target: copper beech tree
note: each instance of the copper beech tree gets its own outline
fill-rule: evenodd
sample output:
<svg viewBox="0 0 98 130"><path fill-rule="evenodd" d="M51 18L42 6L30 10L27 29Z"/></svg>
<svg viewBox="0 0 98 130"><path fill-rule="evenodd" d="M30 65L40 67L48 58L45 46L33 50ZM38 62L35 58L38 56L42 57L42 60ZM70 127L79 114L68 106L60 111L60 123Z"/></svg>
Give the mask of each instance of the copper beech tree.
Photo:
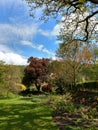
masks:
<svg viewBox="0 0 98 130"><path fill-rule="evenodd" d="M45 81L46 81L47 77L48 79L49 73L49 68L48 70L49 64L49 59L45 58L40 59L38 58L30 57L28 60L29 65L25 67L27 68L24 69L24 74L23 81L22 81L24 85L26 85L28 88L29 90L29 88L32 84L36 84L35 85L38 91L40 91L41 83Z"/></svg>
<svg viewBox="0 0 98 130"><path fill-rule="evenodd" d="M65 28L71 32L72 36L72 38L80 40L84 42L89 41L89 40L91 37L92 36L96 38L97 38L98 26L98 16L97 18L98 12L98 0L26 0L26 1L30 7L31 11L31 15L33 16L37 13L35 13L36 9L40 9L40 15L41 19L46 20L51 19L49 18L54 17L61 16L62 18L62 20L61 20L64 24L65 25L63 27L65 32ZM76 35L79 34L78 36Z"/></svg>

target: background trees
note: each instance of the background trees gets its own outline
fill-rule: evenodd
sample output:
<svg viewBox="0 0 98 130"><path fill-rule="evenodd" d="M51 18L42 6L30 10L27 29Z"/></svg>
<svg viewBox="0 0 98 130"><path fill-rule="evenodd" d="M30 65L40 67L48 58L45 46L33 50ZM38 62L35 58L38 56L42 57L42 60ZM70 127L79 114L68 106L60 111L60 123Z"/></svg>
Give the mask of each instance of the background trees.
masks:
<svg viewBox="0 0 98 130"><path fill-rule="evenodd" d="M5 81L7 92L7 98L9 96L9 92L19 93L17 92L21 91L21 89L18 85L17 87L17 83L21 83L21 81L20 72L18 67L13 65L6 65L6 74Z"/></svg>
<svg viewBox="0 0 98 130"><path fill-rule="evenodd" d="M61 18L59 25L62 26L60 33L60 40L62 40L62 43L61 43L57 52L57 56L61 58L63 60L61 61L63 64L60 68L58 63L54 64L61 69L60 70L59 75L65 75L62 77L66 79L66 82L71 82L75 85L78 80L80 80L79 77L79 73L81 68L84 64L89 65L93 64L93 58L91 50L87 47L82 44L85 42L86 42L90 43L98 41L98 21L97 17L98 11L98 1L96 0L39 0L41 1L35 0L26 0L31 10L31 15L34 16L36 9L40 9L42 11L40 19L45 21L51 18L52 17L56 18L54 17L60 16ZM87 67L86 71L88 69ZM64 62L65 60L65 63L63 63ZM80 42L81 40L81 44ZM64 69L65 67L65 71Z"/></svg>
<svg viewBox="0 0 98 130"><path fill-rule="evenodd" d="M22 74L21 72L20 74L20 67L19 66L11 65L7 65L2 62L0 64L0 94L3 95L3 92L5 96L9 97L9 93L17 93L22 90L21 89L18 85L17 87L17 83L21 83L22 76L21 78Z"/></svg>
<svg viewBox="0 0 98 130"><path fill-rule="evenodd" d="M92 64L93 59L92 58L92 54L90 50L90 49L85 46L81 44L82 43L75 40L70 40L70 42L66 41L65 41L59 45L59 47L57 51L57 56L62 59L59 59L62 61L63 59L63 62L65 65L63 73L65 78L66 83L71 83L75 85L73 86L76 86L76 82L79 82L80 80L80 72L82 68L83 65Z"/></svg>
<svg viewBox="0 0 98 130"><path fill-rule="evenodd" d="M28 90L30 86L34 84L35 84L36 87L38 91L40 91L41 83L47 80L47 79L49 75L49 68L48 70L49 64L49 59L44 59L46 58L40 59L38 58L30 57L28 60L29 65L27 66L26 67L24 71L24 73L23 82L22 80L23 84L25 84L28 88Z"/></svg>

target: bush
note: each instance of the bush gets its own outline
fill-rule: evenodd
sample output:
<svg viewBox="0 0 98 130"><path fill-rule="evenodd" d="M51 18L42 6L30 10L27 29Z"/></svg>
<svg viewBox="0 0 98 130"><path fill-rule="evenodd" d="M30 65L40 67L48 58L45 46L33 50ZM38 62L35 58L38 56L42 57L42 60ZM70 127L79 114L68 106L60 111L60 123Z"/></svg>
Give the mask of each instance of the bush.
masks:
<svg viewBox="0 0 98 130"><path fill-rule="evenodd" d="M57 78L55 82L55 83L57 87L56 91L58 95L59 94L64 94L66 90L66 84L63 78Z"/></svg>
<svg viewBox="0 0 98 130"><path fill-rule="evenodd" d="M93 90L96 91L94 90L98 91L98 82L94 81L90 82L80 83L77 84L77 89L80 90Z"/></svg>

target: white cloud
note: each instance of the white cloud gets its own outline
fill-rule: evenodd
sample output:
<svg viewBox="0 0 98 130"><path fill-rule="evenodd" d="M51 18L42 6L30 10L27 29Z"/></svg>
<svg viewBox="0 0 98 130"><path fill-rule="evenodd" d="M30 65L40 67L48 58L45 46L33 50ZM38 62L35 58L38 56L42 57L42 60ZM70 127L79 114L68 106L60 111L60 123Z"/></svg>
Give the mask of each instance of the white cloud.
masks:
<svg viewBox="0 0 98 130"><path fill-rule="evenodd" d="M53 37L54 36L55 36L59 35L60 31L60 30L63 26L63 24L62 23L58 23L53 29L51 33Z"/></svg>
<svg viewBox="0 0 98 130"><path fill-rule="evenodd" d="M6 45L6 47L12 44L19 44L31 47L37 50L41 51L50 55L54 55L54 53L45 48L44 45L40 44L41 45L37 44L33 44L30 40L30 39L32 40L34 36L38 33L39 33L38 29L38 25L37 24L27 25L22 24L24 25L18 25L4 24L0 24L0 44L2 45ZM7 55L8 52L8 48L2 47L1 48L5 48L6 52ZM4 49L3 50L4 53Z"/></svg>
<svg viewBox="0 0 98 130"><path fill-rule="evenodd" d="M0 6L4 8L5 11L10 11L6 9L12 9L10 10L15 9L19 8L18 9L20 10L24 8L22 7L25 7L25 12L27 8L27 5L25 0L15 0L17 1L13 0L0 0ZM11 11L10 13L12 13ZM18 11L18 10L17 9L17 11Z"/></svg>
<svg viewBox="0 0 98 130"><path fill-rule="evenodd" d="M43 50L44 46L42 45L40 45L36 48L39 50Z"/></svg>
<svg viewBox="0 0 98 130"><path fill-rule="evenodd" d="M0 45L0 60L1 60L8 64L21 65L26 65L27 63L27 59L24 57L14 52L8 47L4 45Z"/></svg>
<svg viewBox="0 0 98 130"><path fill-rule="evenodd" d="M21 42L22 45L31 46L32 48L32 42L24 40L22 41Z"/></svg>
<svg viewBox="0 0 98 130"><path fill-rule="evenodd" d="M45 36L49 38L59 35L60 30L61 26L60 22L59 24L56 25L53 29L54 30L44 30L40 29L38 30L40 34L43 34L41 35Z"/></svg>
<svg viewBox="0 0 98 130"><path fill-rule="evenodd" d="M44 36L45 36L49 38L54 37L59 35L60 30L63 26L64 24L61 22L60 22L56 24L52 30L45 30L39 29L38 32Z"/></svg>
<svg viewBox="0 0 98 130"><path fill-rule="evenodd" d="M44 47L44 45L40 44L41 45L35 44L31 43L33 42L27 41L21 41L22 45L30 46L31 47L35 49L46 53L50 55L54 56L55 54Z"/></svg>
<svg viewBox="0 0 98 130"><path fill-rule="evenodd" d="M40 29L38 30L41 35L42 33L42 35L47 37L51 37L51 31L49 30L44 30Z"/></svg>
<svg viewBox="0 0 98 130"><path fill-rule="evenodd" d="M45 48L44 47L42 51L50 55L54 56L55 54L47 49Z"/></svg>
<svg viewBox="0 0 98 130"><path fill-rule="evenodd" d="M0 3L1 4L8 5L10 3L15 2L13 1L15 0L1 0ZM22 0L16 0L18 1L14 1L18 4L23 2L22 1Z"/></svg>
<svg viewBox="0 0 98 130"><path fill-rule="evenodd" d="M13 51L8 47L6 45L2 45L1 43L0 47L0 51L4 52L4 53Z"/></svg>
<svg viewBox="0 0 98 130"><path fill-rule="evenodd" d="M32 38L36 35L38 26L37 24L27 25L23 24L25 25L21 24L23 25L18 25L4 24L0 24L0 43L2 44L3 43L7 43L11 41L15 41L13 42L20 40L20 39L25 40Z"/></svg>
<svg viewBox="0 0 98 130"><path fill-rule="evenodd" d="M8 64L19 65L27 65L27 59L18 54L11 52L7 53L0 51L0 60L1 60Z"/></svg>

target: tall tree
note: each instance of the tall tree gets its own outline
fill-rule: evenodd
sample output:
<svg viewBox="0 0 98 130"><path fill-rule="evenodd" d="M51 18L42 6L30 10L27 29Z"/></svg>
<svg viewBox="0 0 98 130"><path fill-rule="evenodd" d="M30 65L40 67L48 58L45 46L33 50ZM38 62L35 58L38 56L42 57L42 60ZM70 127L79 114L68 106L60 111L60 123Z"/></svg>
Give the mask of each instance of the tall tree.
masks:
<svg viewBox="0 0 98 130"><path fill-rule="evenodd" d="M94 63L97 64L98 64L98 46L94 48L93 51Z"/></svg>
<svg viewBox="0 0 98 130"><path fill-rule="evenodd" d="M70 41L72 40L68 40L71 42L65 41L65 42L60 44L58 49L57 52L57 56L62 59L65 63L65 67L66 65L65 69L64 73L65 73L66 82L70 82L74 84L74 86L76 86L76 82L79 81L79 73L81 69L81 68L84 64L88 64L91 63L92 59L92 55L89 49L81 44L81 42L74 40Z"/></svg>
<svg viewBox="0 0 98 130"><path fill-rule="evenodd" d="M25 84L28 88L29 90L30 85L35 84L36 87L38 91L40 91L41 83L43 82L48 78L49 72L48 65L49 67L49 59L42 58L42 59L32 57L31 56L28 60L29 65L27 66L26 67L24 71L23 84Z"/></svg>
<svg viewBox="0 0 98 130"><path fill-rule="evenodd" d="M0 89L2 94L3 90L5 92L7 92L7 97L8 97L10 92L19 93L17 92L21 91L20 87L17 86L17 83L21 83L21 79L20 72L19 68L17 66L13 65L0 64Z"/></svg>
<svg viewBox="0 0 98 130"><path fill-rule="evenodd" d="M18 66L12 65L6 65L6 75L5 79L6 81L5 82L7 90L7 98L9 96L9 92L12 92L17 93L21 90L20 89L17 85L17 83L21 83L20 71L19 70Z"/></svg>
<svg viewBox="0 0 98 130"><path fill-rule="evenodd" d="M31 15L33 15L34 17L35 11L36 9L40 8L42 12L41 19L47 20L51 17L57 17L58 15L63 16L63 18L62 20L67 28L72 28L70 25L74 25L73 26L72 33L73 38L75 33L77 34L77 30L79 31L81 27L82 30L80 34L82 36L78 37L75 38L85 42L88 41L91 36L92 35L96 37L97 38L98 24L98 20L97 16L98 12L98 0L26 0L29 5L31 9ZM82 28L81 26L82 24Z"/></svg>

